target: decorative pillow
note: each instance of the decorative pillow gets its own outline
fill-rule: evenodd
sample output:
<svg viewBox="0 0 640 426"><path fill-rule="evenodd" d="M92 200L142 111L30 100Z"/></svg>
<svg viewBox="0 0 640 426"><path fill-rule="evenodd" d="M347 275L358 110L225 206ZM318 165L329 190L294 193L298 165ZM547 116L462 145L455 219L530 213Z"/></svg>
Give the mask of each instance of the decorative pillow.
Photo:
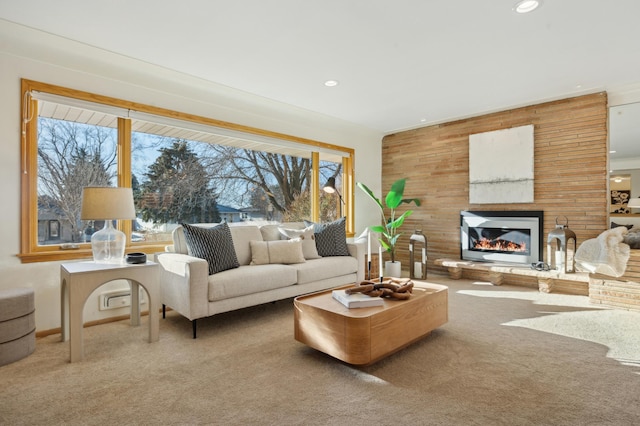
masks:
<svg viewBox="0 0 640 426"><path fill-rule="evenodd" d="M279 227L280 233L290 239L300 239L302 242L302 249L304 256L306 260L320 258L316 246L314 231L314 226L312 225L304 229L291 229Z"/></svg>
<svg viewBox="0 0 640 426"><path fill-rule="evenodd" d="M279 225L275 224L268 224L260 226L260 231L262 235L262 240L265 241L283 240L285 239L281 233L279 229Z"/></svg>
<svg viewBox="0 0 640 426"><path fill-rule="evenodd" d="M626 225L624 224L618 224L614 222L611 222L611 229L618 227L622 227L623 226L627 228L627 229L631 229L633 226L633 224Z"/></svg>
<svg viewBox="0 0 640 426"><path fill-rule="evenodd" d="M226 222L211 228L203 228L186 224L181 224L183 228L187 247L190 255L204 259L208 262L208 271L210 275L226 270L236 268L240 266L236 255L230 230Z"/></svg>
<svg viewBox="0 0 640 426"><path fill-rule="evenodd" d="M305 225L308 226L313 225L315 239L318 255L322 257L333 256L350 256L346 241L345 218L340 219L326 224L317 224L305 220Z"/></svg>
<svg viewBox="0 0 640 426"><path fill-rule="evenodd" d="M302 241L299 239L294 239L290 240L260 241L250 241L252 257L251 265L274 264L285 264L304 263L305 259L302 248Z"/></svg>
<svg viewBox="0 0 640 426"><path fill-rule="evenodd" d="M624 236L623 241L624 243L629 245L631 249L636 249L640 248L640 229L633 228L625 235Z"/></svg>

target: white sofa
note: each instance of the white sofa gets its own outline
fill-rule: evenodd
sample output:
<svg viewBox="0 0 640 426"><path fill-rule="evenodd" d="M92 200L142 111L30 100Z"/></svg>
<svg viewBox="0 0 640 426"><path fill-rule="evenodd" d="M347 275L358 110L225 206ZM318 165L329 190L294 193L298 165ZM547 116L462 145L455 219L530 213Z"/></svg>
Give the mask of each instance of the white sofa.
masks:
<svg viewBox="0 0 640 426"><path fill-rule="evenodd" d="M173 246L167 246L166 252L156 254L155 259L161 266L161 295L163 307L163 318L166 305L192 321L193 338L196 338L196 320L224 312L275 301L364 280L364 270L365 244L346 242L350 256L330 256L307 260L302 263L288 264L266 264L252 265L251 241L272 241L286 239L280 232L279 227L298 229L304 228L304 224L300 223L255 225L239 223L229 225L238 262L239 267L208 275L208 264L206 260L189 255L183 230L180 226L173 231Z"/></svg>

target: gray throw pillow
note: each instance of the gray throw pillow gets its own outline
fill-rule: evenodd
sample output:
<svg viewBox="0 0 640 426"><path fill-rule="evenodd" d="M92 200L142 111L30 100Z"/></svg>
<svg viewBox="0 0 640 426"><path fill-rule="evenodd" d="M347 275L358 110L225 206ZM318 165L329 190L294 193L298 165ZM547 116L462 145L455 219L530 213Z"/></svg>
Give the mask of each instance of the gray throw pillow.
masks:
<svg viewBox="0 0 640 426"><path fill-rule="evenodd" d="M613 222L611 222L611 229L618 227L624 226L625 227L628 229L630 229L634 226L631 224L628 225L624 224L620 224Z"/></svg>
<svg viewBox="0 0 640 426"><path fill-rule="evenodd" d="M640 230L635 230L635 228L632 228L625 236L624 234L623 241L624 243L629 245L631 249L636 249L640 248Z"/></svg>
<svg viewBox="0 0 640 426"><path fill-rule="evenodd" d="M326 224L318 224L304 220L305 225L309 226L313 225L314 229L314 233L317 251L319 256L325 257L330 256L350 256L347 245L346 240L345 218L340 219Z"/></svg>
<svg viewBox="0 0 640 426"><path fill-rule="evenodd" d="M226 222L211 228L203 228L186 224L181 224L184 231L187 247L190 255L204 259L208 262L208 271L209 275L226 270L236 268L240 266L236 255L231 232Z"/></svg>

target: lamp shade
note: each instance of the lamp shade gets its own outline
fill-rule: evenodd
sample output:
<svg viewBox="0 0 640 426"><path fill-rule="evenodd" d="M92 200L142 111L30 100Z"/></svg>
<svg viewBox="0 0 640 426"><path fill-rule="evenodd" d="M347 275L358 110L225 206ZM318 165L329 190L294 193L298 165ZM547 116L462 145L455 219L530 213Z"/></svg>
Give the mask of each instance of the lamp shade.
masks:
<svg viewBox="0 0 640 426"><path fill-rule="evenodd" d="M111 220L134 219L136 218L133 196L131 188L115 187L85 187L83 190L81 216L81 220Z"/></svg>
<svg viewBox="0 0 640 426"><path fill-rule="evenodd" d="M631 198L628 202L627 207L630 208L640 208L640 198Z"/></svg>
<svg viewBox="0 0 640 426"><path fill-rule="evenodd" d="M335 178L333 177L329 177L331 178L328 178L327 182L323 188L323 190L327 193L332 193L336 192L335 182Z"/></svg>
<svg viewBox="0 0 640 426"><path fill-rule="evenodd" d="M104 220L105 224L102 229L92 234L91 243L94 261L102 263L122 263L124 255L126 242L126 234L114 228L112 221L117 220L136 219L132 188L112 187L85 187L83 190L81 216L82 220Z"/></svg>

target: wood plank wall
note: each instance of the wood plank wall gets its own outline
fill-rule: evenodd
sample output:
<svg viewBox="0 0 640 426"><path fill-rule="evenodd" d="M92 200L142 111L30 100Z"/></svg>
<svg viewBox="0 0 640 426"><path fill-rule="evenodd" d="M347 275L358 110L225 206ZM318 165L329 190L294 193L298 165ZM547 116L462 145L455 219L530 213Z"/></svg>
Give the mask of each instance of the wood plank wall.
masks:
<svg viewBox="0 0 640 426"><path fill-rule="evenodd" d="M437 258L460 258L459 214L461 210L544 210L544 249L546 257L546 236L555 226L556 216L567 216L570 228L576 233L578 244L599 234L607 228L608 182L607 160L608 152L607 126L608 120L607 95L602 92L594 94L545 103L412 130L386 136L382 142L382 187L385 195L394 180L406 177L405 197L420 198L423 204L419 207L411 206L415 213L405 222L397 256L407 272L409 263L408 239L414 229L422 229L427 237L428 268L443 270L432 263ZM534 202L511 204L469 204L469 135L520 126L534 124Z"/></svg>

